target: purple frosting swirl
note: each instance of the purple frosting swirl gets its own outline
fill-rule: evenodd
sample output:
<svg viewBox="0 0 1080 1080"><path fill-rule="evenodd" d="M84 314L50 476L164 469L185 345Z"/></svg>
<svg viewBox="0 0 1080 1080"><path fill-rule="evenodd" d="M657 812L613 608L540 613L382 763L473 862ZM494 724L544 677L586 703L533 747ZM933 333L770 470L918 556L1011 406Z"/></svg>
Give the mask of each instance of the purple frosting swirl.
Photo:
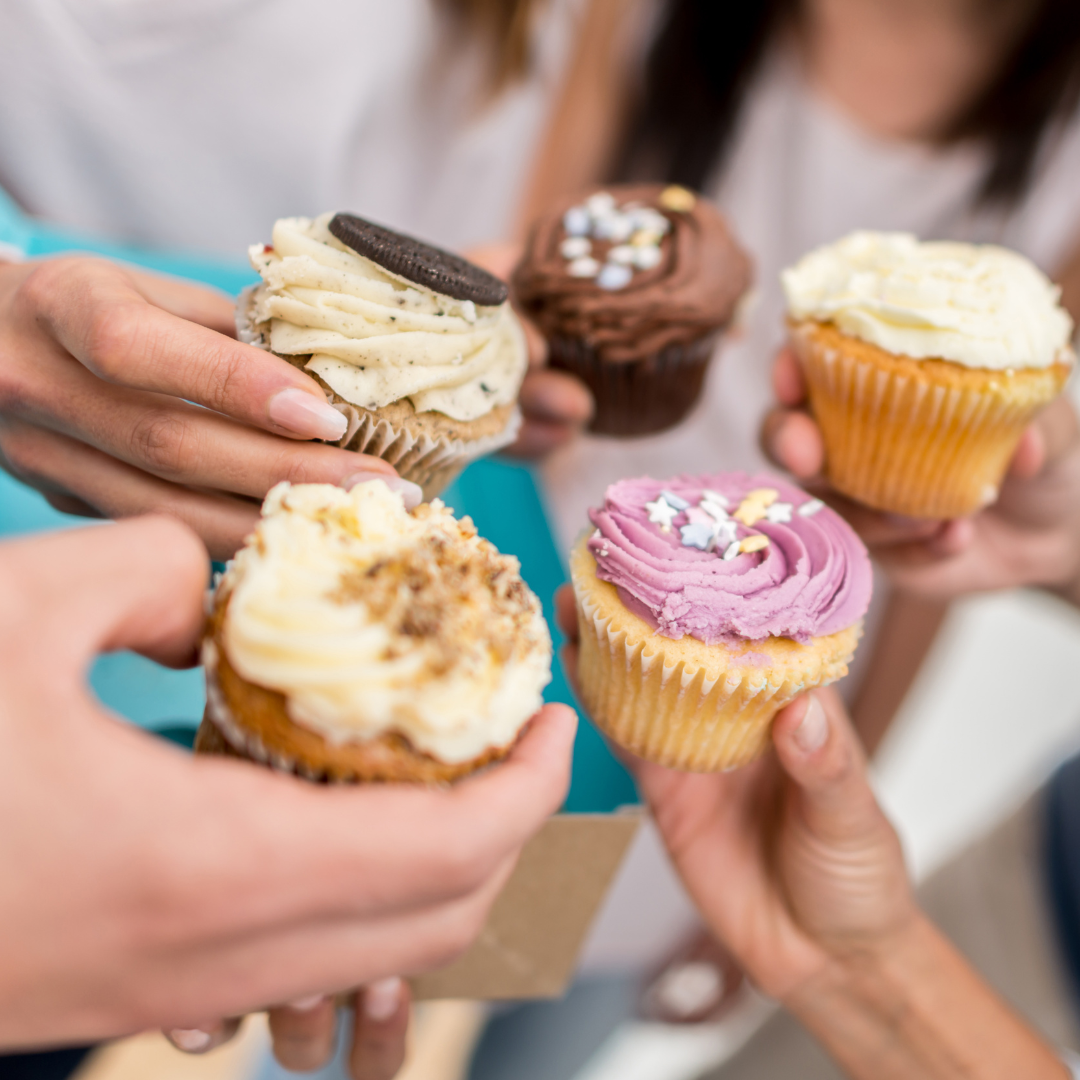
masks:
<svg viewBox="0 0 1080 1080"><path fill-rule="evenodd" d="M695 477L683 475L665 483L646 477L621 481L608 487L603 508L589 513L596 530L589 541L599 578L615 585L627 607L653 624L661 635L676 639L688 634L708 644L783 635L801 642L849 628L867 612L872 588L872 570L865 547L843 518L793 485L773 477L730 473ZM736 515L748 494L764 489L776 493L757 500L760 506L771 503L771 512L748 526L727 515ZM738 544L761 533L769 542L762 550L736 554Z"/></svg>

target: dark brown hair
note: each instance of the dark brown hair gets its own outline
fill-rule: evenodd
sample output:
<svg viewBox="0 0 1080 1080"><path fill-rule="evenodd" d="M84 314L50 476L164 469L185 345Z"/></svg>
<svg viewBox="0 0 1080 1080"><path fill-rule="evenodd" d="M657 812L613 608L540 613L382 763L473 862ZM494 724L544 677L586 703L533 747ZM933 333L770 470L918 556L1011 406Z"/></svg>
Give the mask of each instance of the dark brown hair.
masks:
<svg viewBox="0 0 1080 1080"><path fill-rule="evenodd" d="M489 88L495 94L528 74L531 61L532 30L535 14L546 0L438 0L439 5L454 19L463 33L482 42L488 50L491 60Z"/></svg>
<svg viewBox="0 0 1080 1080"><path fill-rule="evenodd" d="M770 43L799 12L799 0L766 0L729 6L714 0L670 0L646 64L643 91L615 171L621 177L662 179L701 189L724 163L743 100ZM990 148L990 161L976 201L1012 205L1023 197L1032 179L1040 146L1055 122L1069 115L1080 98L1080 0L1034 0L1034 9L993 80L942 136L946 144L969 138L983 140Z"/></svg>

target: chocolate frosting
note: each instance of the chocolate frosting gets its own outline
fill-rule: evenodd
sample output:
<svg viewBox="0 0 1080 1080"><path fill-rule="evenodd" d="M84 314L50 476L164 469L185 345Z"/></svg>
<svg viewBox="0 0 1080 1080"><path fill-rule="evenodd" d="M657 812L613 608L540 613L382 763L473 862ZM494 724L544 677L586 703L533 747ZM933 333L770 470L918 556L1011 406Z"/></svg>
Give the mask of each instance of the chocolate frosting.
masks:
<svg viewBox="0 0 1080 1080"><path fill-rule="evenodd" d="M621 206L635 201L658 209L673 225L660 244L662 259L655 268L635 273L630 283L620 290L603 289L593 280L573 277L559 246L567 235L562 224L565 211L583 201L584 195L565 199L538 220L531 231L524 256L513 274L512 289L517 302L548 338L561 337L585 340L604 361L624 362L642 359L673 345L687 345L728 324L738 302L751 281L751 263L745 252L738 246L721 215L709 201L699 196L691 209L682 212L663 209L659 200L663 185L618 185L605 188ZM593 241L595 253L602 260L611 244L605 241Z"/></svg>
<svg viewBox="0 0 1080 1080"><path fill-rule="evenodd" d="M758 640L771 636L789 637L801 642L849 628L866 614L872 590L872 569L866 550L850 526L837 514L789 483L773 477L730 473L701 476L680 476L664 482L645 477L620 481L607 489L604 506L589 513L596 530L588 545L597 561L597 577L616 585L626 606L657 628L659 635L676 639L688 634L708 644L744 639ZM738 541L757 534L769 538L763 549L724 558L724 543L710 551L687 544L682 527L711 517L700 508L705 495L723 498L732 511L730 537ZM738 518L740 502L766 488L784 511L746 527ZM666 529L650 515L648 504L665 494L679 510Z"/></svg>

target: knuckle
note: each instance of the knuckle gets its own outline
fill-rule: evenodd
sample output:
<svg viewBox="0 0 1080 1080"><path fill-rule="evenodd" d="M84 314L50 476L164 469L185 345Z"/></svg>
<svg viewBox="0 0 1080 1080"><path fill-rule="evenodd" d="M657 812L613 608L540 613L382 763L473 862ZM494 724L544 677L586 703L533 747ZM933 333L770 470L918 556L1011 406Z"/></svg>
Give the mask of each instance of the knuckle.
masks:
<svg viewBox="0 0 1080 1080"><path fill-rule="evenodd" d="M192 371L190 383L195 398L201 402L221 411L227 411L228 404L235 395L235 385L240 380L245 361L233 351L225 349L220 355L215 355Z"/></svg>
<svg viewBox="0 0 1080 1080"><path fill-rule="evenodd" d="M456 836L440 845L437 860L438 879L445 890L454 895L468 894L478 888L491 873L491 864L489 859L472 844Z"/></svg>
<svg viewBox="0 0 1080 1080"><path fill-rule="evenodd" d="M127 304L106 304L95 308L88 321L84 350L87 365L99 376L110 381L120 381L128 367L137 327Z"/></svg>
<svg viewBox="0 0 1080 1080"><path fill-rule="evenodd" d="M137 419L131 431L131 450L137 461L159 476L170 478L181 474L196 452L195 446L196 436L189 424L177 414L165 409L150 409Z"/></svg>

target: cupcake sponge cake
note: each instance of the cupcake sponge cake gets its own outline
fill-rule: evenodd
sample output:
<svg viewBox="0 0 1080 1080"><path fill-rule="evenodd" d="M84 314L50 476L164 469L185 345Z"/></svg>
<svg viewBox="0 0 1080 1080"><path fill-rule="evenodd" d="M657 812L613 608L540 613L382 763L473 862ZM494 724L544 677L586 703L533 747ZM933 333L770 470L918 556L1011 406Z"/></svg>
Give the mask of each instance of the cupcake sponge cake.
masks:
<svg viewBox="0 0 1080 1080"><path fill-rule="evenodd" d="M407 512L400 497L377 479L346 491L329 485L278 485L268 495L259 527L228 568L215 593L204 650L209 702L201 743L205 750L230 746L235 752L308 777L341 780L449 781L504 756L542 702L542 690L550 679L551 639L537 599L521 579L517 561L478 536L469 518L458 520L438 501Z"/></svg>

